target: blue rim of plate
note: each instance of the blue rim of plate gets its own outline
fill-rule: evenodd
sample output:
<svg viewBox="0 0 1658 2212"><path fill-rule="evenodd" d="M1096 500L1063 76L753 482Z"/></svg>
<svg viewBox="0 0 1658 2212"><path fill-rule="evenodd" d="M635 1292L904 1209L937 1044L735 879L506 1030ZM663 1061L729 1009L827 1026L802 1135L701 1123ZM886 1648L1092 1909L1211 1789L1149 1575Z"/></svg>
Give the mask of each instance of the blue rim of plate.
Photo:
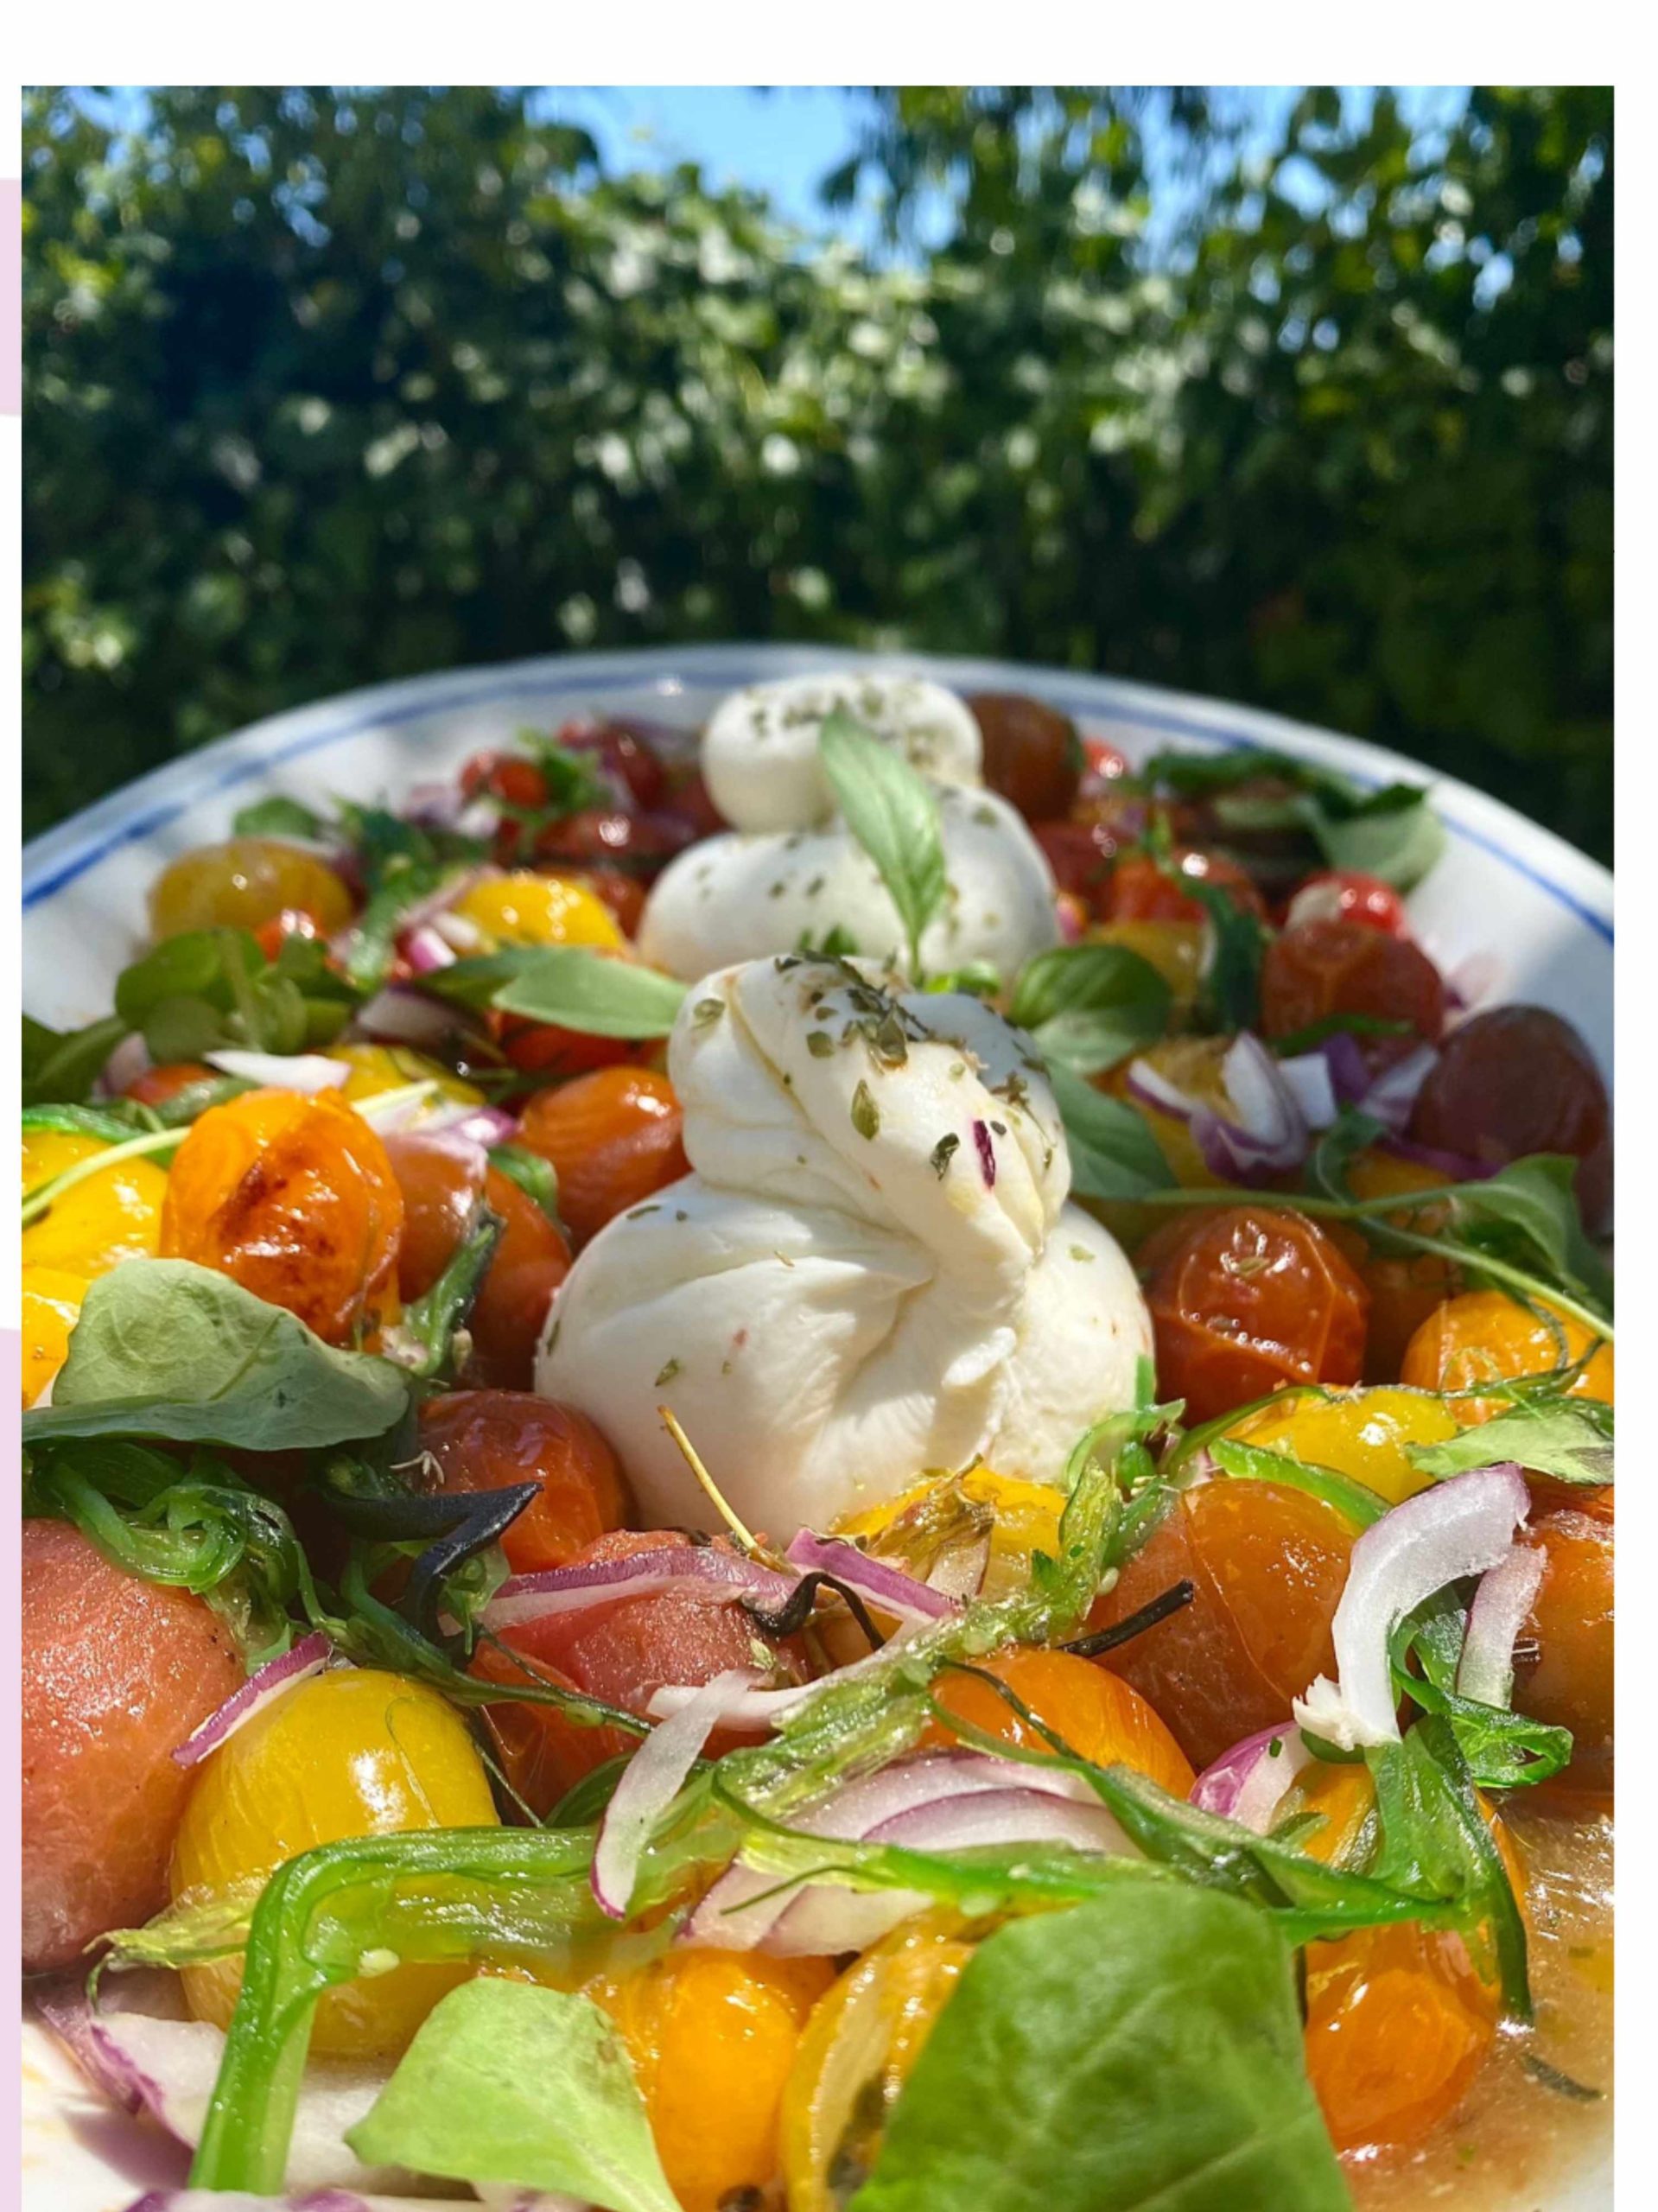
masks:
<svg viewBox="0 0 1658 2212"><path fill-rule="evenodd" d="M1084 723L1107 717L1219 750L1274 746L1291 751L1342 747L1347 773L1373 787L1396 777L1432 785L1450 832L1490 854L1613 945L1610 875L1547 830L1467 786L1366 743L1255 709L1054 667L918 654L875 654L832 647L759 645L654 648L600 655L552 656L481 670L438 672L342 695L250 725L126 786L24 847L22 908L39 907L124 846L143 840L207 799L269 776L272 769L379 729L518 696L573 699L626 686L670 688L678 677L732 690L774 674L868 663L911 668L955 685L979 688L1013 679ZM1524 857L1498 832L1497 823L1547 855L1547 866ZM1490 817L1490 828L1465 818L1471 812Z"/></svg>

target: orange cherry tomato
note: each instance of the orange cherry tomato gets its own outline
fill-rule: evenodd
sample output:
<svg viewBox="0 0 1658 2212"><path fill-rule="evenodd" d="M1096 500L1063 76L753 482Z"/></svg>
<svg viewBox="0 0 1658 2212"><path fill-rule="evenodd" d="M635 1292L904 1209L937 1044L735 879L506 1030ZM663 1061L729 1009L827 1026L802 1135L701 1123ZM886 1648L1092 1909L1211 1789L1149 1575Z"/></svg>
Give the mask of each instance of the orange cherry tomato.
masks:
<svg viewBox="0 0 1658 2212"><path fill-rule="evenodd" d="M1346 1577L1356 1530L1335 1510L1301 1491L1266 1481L1215 1479L1186 1491L1089 1616L1090 1630L1115 1624L1185 1580L1194 1584L1192 1602L1105 1656L1102 1662L1137 1690L1160 1715L1186 1758L1202 1770L1242 1738L1285 1721L1293 1700L1318 1673L1334 1670L1331 1624Z"/></svg>
<svg viewBox="0 0 1658 2212"><path fill-rule="evenodd" d="M327 933L309 910L301 907L286 907L258 926L254 934L260 949L267 960L275 962L280 953L284 941L293 935L314 940Z"/></svg>
<svg viewBox="0 0 1658 2212"><path fill-rule="evenodd" d="M1177 882L1149 855L1132 855L1119 861L1112 875L1107 901L1108 917L1114 921L1202 921L1205 916L1201 902L1184 893ZM1218 854L1188 848L1178 849L1171 857L1180 875L1212 883L1223 889L1240 909L1264 919L1266 909L1261 895L1247 872L1234 861Z"/></svg>
<svg viewBox="0 0 1658 2212"><path fill-rule="evenodd" d="M452 1257L468 1225L482 1191L486 1164L482 1148L468 1142L447 1141L440 1135L403 1132L388 1135L384 1147L402 1193L404 1220L397 1255L398 1294L404 1304L419 1298L431 1288Z"/></svg>
<svg viewBox="0 0 1658 2212"><path fill-rule="evenodd" d="M747 1611L710 1586L687 1578L683 1585L520 1624L502 1638L511 1652L480 1643L471 1665L474 1675L496 1682L553 1682L587 1692L614 1707L643 1715L655 1690L667 1683L703 1684L725 1669L755 1668L757 1649L770 1648L773 1655L772 1687L806 1679L805 1652L798 1639L768 1640ZM485 1707L486 1717L511 1786L543 1817L577 1781L606 1761L636 1750L638 1738L613 1726L584 1726L548 1706L503 1702ZM691 1543L683 1531L617 1531L591 1543L573 1564L601 1561ZM721 1729L710 1740L715 1757L746 1738Z"/></svg>
<svg viewBox="0 0 1658 2212"><path fill-rule="evenodd" d="M1184 1799L1196 1779L1191 1765L1157 1712L1126 1680L1083 1656L1051 1649L1017 1648L975 1663L1007 1686L1033 1715L1081 1757L1100 1765L1126 1764ZM1046 1740L987 1683L971 1675L946 1673L936 1686L936 1700L950 1714L1016 1748L1047 1751ZM957 1739L947 1720L934 1720L923 1740L943 1744Z"/></svg>
<svg viewBox="0 0 1658 2212"><path fill-rule="evenodd" d="M603 1068L531 1098L523 1112L519 1141L549 1160L558 1176L560 1214L577 1241L584 1243L614 1217L689 1172L681 1140L682 1113L667 1077L640 1068Z"/></svg>
<svg viewBox="0 0 1658 2212"><path fill-rule="evenodd" d="M1261 1022L1267 1038L1284 1038L1330 1016L1357 1014L1406 1022L1422 1040L1438 1041L1445 1023L1445 988L1438 970L1417 946L1355 919L1305 921L1287 929L1267 948L1261 976Z"/></svg>
<svg viewBox="0 0 1658 2212"><path fill-rule="evenodd" d="M637 1064L641 1048L627 1040L594 1036L551 1025L533 1023L511 1016L497 1016L503 1050L512 1065L524 1072L553 1079L567 1078L602 1067Z"/></svg>
<svg viewBox="0 0 1658 2212"><path fill-rule="evenodd" d="M1614 1761L1614 1536L1607 1506L1590 1493L1598 1510L1562 1510L1535 1522L1522 1541L1541 1547L1547 1563L1533 1610L1516 1644L1515 1700L1516 1708L1540 1720L1568 1727L1573 1735L1573 1757L1563 1782L1594 1795L1610 1793Z"/></svg>
<svg viewBox="0 0 1658 2212"><path fill-rule="evenodd" d="M328 1343L342 1345L367 1334L397 1312L397 1257L403 1222L403 1196L382 1141L353 1109L327 1091L311 1098L269 1089L246 1093L203 1115L185 1135L168 1177L162 1220L161 1254L218 1268L264 1300L291 1311Z"/></svg>
<svg viewBox="0 0 1658 2212"><path fill-rule="evenodd" d="M220 1079L220 1071L201 1062L178 1062L149 1068L127 1085L124 1096L151 1109L164 1105L181 1092L197 1084Z"/></svg>
<svg viewBox="0 0 1658 2212"><path fill-rule="evenodd" d="M428 1399L420 1410L420 1446L436 1460L445 1493L473 1492L534 1481L540 1493L508 1528L501 1541L509 1565L516 1574L565 1566L593 1541L622 1525L627 1504L619 1462L600 1431L585 1414L525 1391L470 1389Z"/></svg>
<svg viewBox="0 0 1658 2212"><path fill-rule="evenodd" d="M1454 1263L1432 1254L1379 1252L1359 1231L1337 1224L1330 1231L1356 1267L1371 1297L1363 1366L1366 1382L1385 1383L1398 1381L1410 1338L1431 1313L1459 1288L1461 1277ZM1418 1191L1450 1181L1444 1173L1378 1149L1358 1154L1349 1167L1348 1180L1355 1196L1363 1198ZM1397 1223L1433 1235L1444 1230L1445 1209L1425 1206L1391 1217Z"/></svg>
<svg viewBox="0 0 1658 2212"><path fill-rule="evenodd" d="M1205 1421L1290 1382L1357 1382L1362 1375L1369 1301L1364 1286L1330 1236L1301 1214L1258 1206L1244 1206L1204 1216L1163 1257L1148 1286L1147 1300L1154 1326L1159 1386L1166 1396L1185 1398L1190 1420Z"/></svg>
<svg viewBox="0 0 1658 2212"><path fill-rule="evenodd" d="M1544 1374L1581 1359L1593 1340L1583 1325L1545 1306L1540 1312L1497 1290L1464 1292L1438 1306L1411 1338L1402 1362L1401 1379L1410 1386L1446 1392L1471 1391L1482 1384ZM1568 1395L1610 1402L1614 1401L1614 1354L1611 1346L1602 1343L1570 1387ZM1497 1396L1454 1398L1452 1409L1463 1426L1478 1425L1505 1410L1509 1402Z"/></svg>
<svg viewBox="0 0 1658 2212"><path fill-rule="evenodd" d="M1475 1015L1452 1033L1417 1097L1410 1122L1413 1137L1495 1167L1534 1154L1565 1154L1578 1159L1577 1191L1584 1218L1591 1229L1602 1224L1610 1207L1612 1177L1610 1109L1604 1082L1582 1039L1567 1021L1540 1007L1508 1006Z"/></svg>

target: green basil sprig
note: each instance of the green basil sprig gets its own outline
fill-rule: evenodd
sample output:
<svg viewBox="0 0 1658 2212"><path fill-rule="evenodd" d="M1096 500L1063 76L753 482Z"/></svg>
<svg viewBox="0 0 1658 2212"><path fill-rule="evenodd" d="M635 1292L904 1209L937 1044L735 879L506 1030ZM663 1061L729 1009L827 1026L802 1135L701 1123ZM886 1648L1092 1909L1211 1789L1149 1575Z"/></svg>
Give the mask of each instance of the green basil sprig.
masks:
<svg viewBox="0 0 1658 2212"><path fill-rule="evenodd" d="M873 862L905 931L911 978L918 984L923 977L919 941L944 902L949 889L939 808L932 789L896 748L886 746L842 708L836 708L825 718L819 738L819 757L850 833Z"/></svg>

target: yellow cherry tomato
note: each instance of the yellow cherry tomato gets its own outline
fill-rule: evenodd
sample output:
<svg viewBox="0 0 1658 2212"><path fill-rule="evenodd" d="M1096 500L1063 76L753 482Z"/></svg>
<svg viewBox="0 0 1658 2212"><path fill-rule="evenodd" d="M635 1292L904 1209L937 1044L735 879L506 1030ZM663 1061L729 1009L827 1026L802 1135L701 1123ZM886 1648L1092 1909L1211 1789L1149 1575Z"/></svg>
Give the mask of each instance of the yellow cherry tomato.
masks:
<svg viewBox="0 0 1658 2212"><path fill-rule="evenodd" d="M1401 1377L1407 1385L1445 1391L1469 1391L1488 1382L1544 1374L1581 1359L1594 1340L1584 1325L1546 1305L1540 1313L1496 1290L1467 1292L1444 1302L1417 1328L1406 1350ZM1569 1395L1614 1402L1614 1355L1611 1346L1602 1343L1571 1386ZM1507 1400L1474 1396L1452 1399L1452 1410L1462 1427L1483 1423L1506 1409Z"/></svg>
<svg viewBox="0 0 1658 2212"><path fill-rule="evenodd" d="M708 1949L680 1949L631 1971L601 1974L585 1985L586 1993L612 2017L628 2050L666 2177L683 2212L718 2212L721 2204L766 2198L778 2167L778 2109L807 2017L832 1977L828 1961Z"/></svg>
<svg viewBox="0 0 1658 2212"><path fill-rule="evenodd" d="M972 1953L972 1946L932 1919L908 1923L850 1966L819 2001L808 2021L783 2097L780 2139L789 2212L841 2212L873 2165L888 2113Z"/></svg>
<svg viewBox="0 0 1658 2212"><path fill-rule="evenodd" d="M90 1283L86 1278L56 1268L25 1265L21 1281L22 1400L24 1408L35 1405L67 1358L68 1341Z"/></svg>
<svg viewBox="0 0 1658 2212"><path fill-rule="evenodd" d="M486 1773L461 1717L437 1692L417 1681L378 1670L344 1669L315 1675L277 1698L207 1758L191 1792L174 1847L170 1877L173 1898L221 1892L256 1879L315 1845L359 1836L498 1824ZM439 1998L472 1972L469 1965L410 1963L326 1993L319 2003L312 2048L321 2054L365 2056L401 2051ZM239 1986L240 1961L232 1960L187 1970L184 1993L195 2017L227 2025Z"/></svg>
<svg viewBox="0 0 1658 2212"><path fill-rule="evenodd" d="M1232 1433L1242 1441L1337 1471L1361 1482L1394 1504L1432 1485L1432 1478L1411 1465L1408 1446L1445 1442L1457 1433L1458 1424L1445 1401L1427 1392L1398 1387L1377 1387L1316 1395L1290 1395L1248 1419Z"/></svg>
<svg viewBox="0 0 1658 2212"><path fill-rule="evenodd" d="M149 1159L142 1156L120 1159L73 1185L22 1233L22 1264L67 1272L87 1279L102 1274L128 1258L156 1255L159 1246L162 1209L167 1186L167 1174ZM25 1197L71 1167L118 1148L91 1134L38 1128L24 1133L21 1178Z"/></svg>
<svg viewBox="0 0 1658 2212"><path fill-rule="evenodd" d="M835 1533L863 1541L873 1549L925 1576L943 1553L970 1546L984 1533L990 1540L982 1594L991 1598L1003 1596L1028 1580L1032 1554L1039 1548L1050 1556L1057 1555L1058 1525L1066 1495L1051 1486L1004 1476L981 1462L959 1477L943 1475L927 1478L894 1498L840 1521Z"/></svg>
<svg viewBox="0 0 1658 2212"><path fill-rule="evenodd" d="M583 885L567 878L518 871L482 880L457 901L454 912L473 924L498 944L527 946L579 944L616 950L625 944L624 936L607 906Z"/></svg>
<svg viewBox="0 0 1658 2212"><path fill-rule="evenodd" d="M348 922L354 909L351 895L340 876L317 856L277 839L244 837L194 849L172 862L155 881L149 898L152 933L158 938L213 926L234 926L255 931L286 911L308 914L322 935L330 935Z"/></svg>
<svg viewBox="0 0 1658 2212"><path fill-rule="evenodd" d="M419 1083L431 1082L437 1086L435 1096L457 1103L481 1104L484 1092L458 1077L435 1059L406 1047L355 1042L330 1047L324 1057L346 1064L351 1071L340 1091L348 1103L365 1099Z"/></svg>
<svg viewBox="0 0 1658 2212"><path fill-rule="evenodd" d="M1203 971L1206 925L1202 923L1147 920L1127 920L1105 923L1086 932L1087 942L1120 945L1137 954L1156 969L1171 988L1174 1013L1185 1014L1195 1001Z"/></svg>

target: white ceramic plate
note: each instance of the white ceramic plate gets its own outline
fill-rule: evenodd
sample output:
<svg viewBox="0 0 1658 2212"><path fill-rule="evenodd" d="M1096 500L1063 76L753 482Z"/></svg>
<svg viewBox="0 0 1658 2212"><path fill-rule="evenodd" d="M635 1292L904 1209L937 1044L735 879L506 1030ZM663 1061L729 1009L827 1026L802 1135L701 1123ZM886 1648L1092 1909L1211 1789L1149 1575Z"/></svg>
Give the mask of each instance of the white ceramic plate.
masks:
<svg viewBox="0 0 1658 2212"><path fill-rule="evenodd" d="M226 835L235 810L271 790L316 805L334 796L373 800L447 775L478 748L506 744L526 725L545 729L581 711L634 712L694 729L725 693L756 680L867 660L870 657L815 647L722 646L547 658L375 687L257 723L105 798L28 848L23 859L23 1000L29 1013L54 1026L77 1025L106 1011L115 976L143 939L145 892L162 866L183 850ZM1369 785L1397 779L1431 785L1450 835L1445 856L1409 900L1417 931L1441 968L1456 974L1471 963L1483 995L1543 1003L1572 1020L1610 1075L1612 1047L1612 901L1610 876L1557 838L1489 798L1382 749L1240 707L1066 671L984 661L905 656L885 659L962 690L1010 690L1040 695L1134 759L1177 744L1203 750L1264 745L1331 766ZM23 2173L27 2202L60 2212L116 2212L144 2189L181 2180L184 2162L152 2135L103 2108L42 2032L25 2026ZM1610 2153L1546 2190L1546 2212L1603 2212L1611 2202ZM1515 2204L1543 2209L1534 2188Z"/></svg>

